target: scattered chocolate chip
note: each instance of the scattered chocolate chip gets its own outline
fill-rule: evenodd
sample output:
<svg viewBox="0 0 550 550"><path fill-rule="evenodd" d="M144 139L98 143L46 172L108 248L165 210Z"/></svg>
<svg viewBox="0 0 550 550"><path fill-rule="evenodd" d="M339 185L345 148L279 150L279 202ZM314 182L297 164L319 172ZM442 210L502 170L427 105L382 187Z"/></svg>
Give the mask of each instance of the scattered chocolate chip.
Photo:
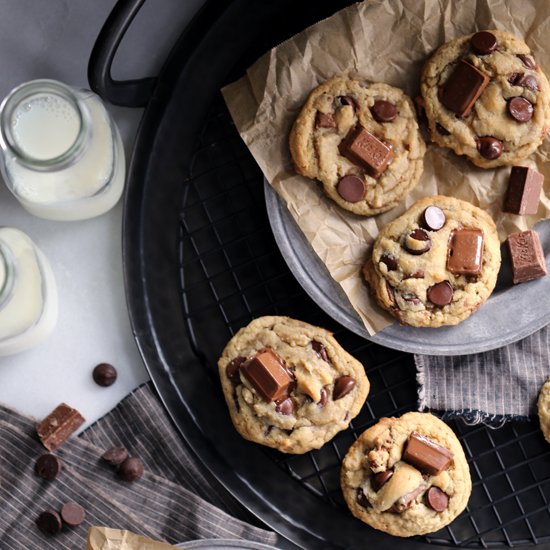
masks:
<svg viewBox="0 0 550 550"><path fill-rule="evenodd" d="M381 256L380 261L380 262L385 264L387 267L388 271L393 271L397 270L398 266L397 260L396 259L393 255L385 253Z"/></svg>
<svg viewBox="0 0 550 550"><path fill-rule="evenodd" d="M430 302L437 306L442 307L451 303L453 295L453 289L451 285L448 281L442 281L428 288L427 293L427 297Z"/></svg>
<svg viewBox="0 0 550 550"><path fill-rule="evenodd" d="M517 54L517 56L522 62L526 67L532 70L536 70L537 66L537 65L534 60L530 57L524 54Z"/></svg>
<svg viewBox="0 0 550 550"><path fill-rule="evenodd" d="M38 528L46 535L52 536L57 534L61 531L62 527L61 519L58 513L52 510L46 510L39 515L36 521Z"/></svg>
<svg viewBox="0 0 550 550"><path fill-rule="evenodd" d="M144 465L141 459L134 457L128 457L120 466L118 472L118 476L124 481L129 482L133 482L139 480L142 476L144 472Z"/></svg>
<svg viewBox="0 0 550 550"><path fill-rule="evenodd" d="M118 466L124 462L128 457L128 450L124 447L113 447L104 452L100 458L112 466Z"/></svg>
<svg viewBox="0 0 550 550"><path fill-rule="evenodd" d="M528 122L532 118L534 110L532 104L526 99L522 97L514 97L508 101L508 111L513 118L517 121L523 123Z"/></svg>
<svg viewBox="0 0 550 550"><path fill-rule="evenodd" d="M492 53L497 48L498 42L496 37L491 33L486 31L482 31L474 34L470 41L473 48L476 53L480 55L486 55Z"/></svg>
<svg viewBox="0 0 550 550"><path fill-rule="evenodd" d="M404 248L410 253L414 255L419 255L423 254L427 252L431 249L431 239L427 231L421 228L416 228L409 233L405 238L404 243Z"/></svg>
<svg viewBox="0 0 550 550"><path fill-rule="evenodd" d="M422 215L422 224L426 229L434 231L438 231L444 226L446 219L444 212L440 208L432 205L427 207L424 211Z"/></svg>
<svg viewBox="0 0 550 550"><path fill-rule="evenodd" d="M441 135L446 136L450 135L450 132L444 127L439 123L436 123L436 128L437 132Z"/></svg>
<svg viewBox="0 0 550 550"><path fill-rule="evenodd" d="M428 489L426 495L426 499L429 506L434 510L438 512L441 512L448 508L449 499L448 495L437 487L433 486Z"/></svg>
<svg viewBox="0 0 550 550"><path fill-rule="evenodd" d="M372 487L377 493L381 488L393 475L393 470L389 469L382 472L375 473L372 477Z"/></svg>
<svg viewBox="0 0 550 550"><path fill-rule="evenodd" d="M93 378L96 384L103 387L107 387L113 385L117 378L117 372L114 366L110 364L106 363L100 363L94 368L93 373Z"/></svg>
<svg viewBox="0 0 550 550"><path fill-rule="evenodd" d="M236 383L240 382L239 370L242 364L246 361L246 357L240 356L231 360L228 364L226 368L226 375L232 382Z"/></svg>
<svg viewBox="0 0 550 550"><path fill-rule="evenodd" d="M61 471L62 467L62 463L60 459L55 455L47 453L39 457L35 465L35 473L40 477L46 480L51 481L55 479Z"/></svg>
<svg viewBox="0 0 550 550"><path fill-rule="evenodd" d="M321 408L323 408L326 404L328 400L328 392L325 388L321 388L320 393L320 401L319 399L318 406Z"/></svg>
<svg viewBox="0 0 550 550"><path fill-rule="evenodd" d="M424 271L422 270L418 270L418 271L411 273L405 273L403 276L403 280L412 279L423 279L425 275Z"/></svg>
<svg viewBox="0 0 550 550"><path fill-rule="evenodd" d="M337 185L337 192L345 201L353 203L359 202L363 199L365 192L365 183L363 182L362 178L356 175L345 175L339 182Z"/></svg>
<svg viewBox="0 0 550 550"><path fill-rule="evenodd" d="M357 107L358 107L356 102L355 99L350 96L338 96L338 98L341 104L342 105L346 106L347 105L351 106L354 110L355 111L357 111Z"/></svg>
<svg viewBox="0 0 550 550"><path fill-rule="evenodd" d="M371 505L366 496L361 488L358 488L357 493L357 498L356 496L357 503L361 506L365 508L369 508L372 506Z"/></svg>
<svg viewBox="0 0 550 550"><path fill-rule="evenodd" d="M330 362L327 354L326 349L323 344L314 340L312 342L312 347L314 351L319 357L320 358L326 362Z"/></svg>
<svg viewBox="0 0 550 550"><path fill-rule="evenodd" d="M489 136L484 136L477 139L477 149L483 157L489 160L493 160L501 156L503 149L503 145L501 141L493 137Z"/></svg>
<svg viewBox="0 0 550 550"><path fill-rule="evenodd" d="M397 109L395 105L390 102L383 100L376 100L371 109L372 114L375 120L382 123L388 122L392 122L396 118L397 114Z"/></svg>
<svg viewBox="0 0 550 550"><path fill-rule="evenodd" d="M61 403L43 420L37 426L37 433L44 447L50 451L54 451L66 441L74 431L78 429L85 421L85 420L77 410L63 403Z"/></svg>
<svg viewBox="0 0 550 550"><path fill-rule="evenodd" d="M65 524L71 527L75 527L79 525L84 521L85 517L85 511L82 506L75 502L68 502L63 505L60 511L61 518Z"/></svg>
<svg viewBox="0 0 550 550"><path fill-rule="evenodd" d="M290 398L286 398L276 404L276 412L277 412L284 415L290 415L294 413L294 404L292 399Z"/></svg>
<svg viewBox="0 0 550 550"><path fill-rule="evenodd" d="M332 114L330 113L323 113L318 111L316 116L316 120L315 124L317 128L335 128L336 124Z"/></svg>
<svg viewBox="0 0 550 550"><path fill-rule="evenodd" d="M533 75L529 75L521 74L515 81L515 85L523 87L535 92L539 90L539 86L537 78Z"/></svg>
<svg viewBox="0 0 550 550"><path fill-rule="evenodd" d="M333 392L333 400L337 400L344 397L352 391L356 384L356 381L352 377L348 376L342 376L335 380Z"/></svg>

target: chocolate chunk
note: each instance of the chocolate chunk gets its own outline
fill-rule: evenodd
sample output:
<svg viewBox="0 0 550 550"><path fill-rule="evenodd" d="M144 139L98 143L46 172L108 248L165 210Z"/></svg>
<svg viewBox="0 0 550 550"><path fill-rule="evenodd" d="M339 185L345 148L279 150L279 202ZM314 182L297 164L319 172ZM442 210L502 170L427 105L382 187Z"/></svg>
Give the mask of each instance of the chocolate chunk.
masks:
<svg viewBox="0 0 550 550"><path fill-rule="evenodd" d="M535 76L527 74L521 74L514 80L514 85L520 86L528 89L535 92L539 90L539 86L537 78Z"/></svg>
<svg viewBox="0 0 550 550"><path fill-rule="evenodd" d="M262 398L266 401L277 401L286 398L294 381L290 373L286 368L282 359L271 348L267 348L257 353L252 359L241 365L241 372Z"/></svg>
<svg viewBox="0 0 550 550"><path fill-rule="evenodd" d="M509 100L507 105L509 114L517 121L524 123L529 121L532 118L534 110L533 105L526 99L522 97L514 97Z"/></svg>
<svg viewBox="0 0 550 550"><path fill-rule="evenodd" d="M471 39L470 42L475 52L480 55L486 55L491 53L496 50L498 43L497 38L491 33L486 31L482 31L474 34Z"/></svg>
<svg viewBox="0 0 550 550"><path fill-rule="evenodd" d="M74 409L63 403L62 403L41 422L37 426L37 433L44 447L50 451L54 451L67 440L69 436L83 424L85 420L76 409Z"/></svg>
<svg viewBox="0 0 550 550"><path fill-rule="evenodd" d="M437 283L428 288L427 293L427 297L430 302L437 306L442 307L451 303L453 295L453 289L451 285L448 281L443 281L438 283Z"/></svg>
<svg viewBox="0 0 550 550"><path fill-rule="evenodd" d="M118 466L124 462L128 457L128 450L124 447L113 447L104 452L101 459L113 466Z"/></svg>
<svg viewBox="0 0 550 550"><path fill-rule="evenodd" d="M419 495L423 493L425 489L425 485L420 485L419 487L399 498L394 504L388 511L396 513L401 513L411 507L413 503Z"/></svg>
<svg viewBox="0 0 550 550"><path fill-rule="evenodd" d="M411 273L405 273L403 276L403 280L410 279L423 279L425 275L424 271L422 270L418 270L418 271Z"/></svg>
<svg viewBox="0 0 550 550"><path fill-rule="evenodd" d="M426 230L420 228L416 228L406 235L404 242L404 248L410 253L414 255L419 255L423 254L427 252L431 249L432 242L430 237Z"/></svg>
<svg viewBox="0 0 550 550"><path fill-rule="evenodd" d="M356 175L345 175L339 182L337 185L337 192L345 201L353 203L361 201L364 197L366 188L362 178Z"/></svg>
<svg viewBox="0 0 550 550"><path fill-rule="evenodd" d="M532 70L536 70L537 66L537 65L533 59L527 55L523 54L517 54L517 56L522 62L526 67Z"/></svg>
<svg viewBox="0 0 550 550"><path fill-rule="evenodd" d="M441 103L460 117L465 117L469 115L473 106L487 86L490 80L489 76L484 73L472 65L463 60L457 64L455 69L444 85L441 94Z"/></svg>
<svg viewBox="0 0 550 550"><path fill-rule="evenodd" d="M40 514L36 521L36 523L41 532L49 536L57 535L60 531L61 533L62 525L61 519L58 513L52 510L46 510Z"/></svg>
<svg viewBox="0 0 550 550"><path fill-rule="evenodd" d="M438 512L441 512L448 508L449 499L448 495L436 486L431 486L428 490L426 494L426 500L429 506L434 510Z"/></svg>
<svg viewBox="0 0 550 550"><path fill-rule="evenodd" d="M357 503L361 506L365 508L369 508L372 506L371 505L363 491L362 488L358 488L357 493L357 498L356 496Z"/></svg>
<svg viewBox="0 0 550 550"><path fill-rule="evenodd" d="M83 507L79 504L75 502L68 502L63 505L60 511L60 515L63 522L67 525L71 527L75 527L79 525L84 521L85 517L85 511Z"/></svg>
<svg viewBox="0 0 550 550"><path fill-rule="evenodd" d="M117 372L114 366L110 364L106 363L101 363L96 366L93 371L93 378L96 384L103 387L107 387L112 385L116 381L117 377Z"/></svg>
<svg viewBox="0 0 550 550"><path fill-rule="evenodd" d="M476 142L477 149L483 157L489 160L493 160L501 156L503 149L503 145L501 141L491 136L484 136L478 138Z"/></svg>
<svg viewBox="0 0 550 550"><path fill-rule="evenodd" d="M396 301L395 299L395 295L393 287L386 281L386 288L388 296L388 298L392 305L395 305Z"/></svg>
<svg viewBox="0 0 550 550"><path fill-rule="evenodd" d="M450 132L444 127L439 123L436 123L436 129L439 134L443 136L447 136L450 135Z"/></svg>
<svg viewBox="0 0 550 550"><path fill-rule="evenodd" d="M335 401L345 396L351 392L356 385L356 381L352 377L348 376L341 376L335 380L333 392L333 400Z"/></svg>
<svg viewBox="0 0 550 550"><path fill-rule="evenodd" d="M226 375L232 382L236 383L240 382L239 370L242 365L246 360L246 357L238 356L229 362L226 368Z"/></svg>
<svg viewBox="0 0 550 550"><path fill-rule="evenodd" d="M323 113L318 110L316 117L315 126L318 128L336 128L336 124L332 114L330 113Z"/></svg>
<svg viewBox="0 0 550 550"><path fill-rule="evenodd" d="M346 106L351 106L355 112L356 110L357 112L358 106L356 101L353 97L349 96L338 96L339 102L340 100L341 105Z"/></svg>
<svg viewBox="0 0 550 550"><path fill-rule="evenodd" d="M454 454L444 447L424 436L416 432L412 432L410 436L403 455L403 460L414 466L419 470L433 476L439 474L449 466Z"/></svg>
<svg viewBox="0 0 550 550"><path fill-rule="evenodd" d="M124 481L129 482L133 482L139 480L142 476L144 472L144 465L141 459L134 457L128 457L120 466L118 472L118 476Z"/></svg>
<svg viewBox="0 0 550 550"><path fill-rule="evenodd" d="M294 413L294 404L292 399L291 398L287 398L277 403L276 408L276 412L277 412L284 415L290 415Z"/></svg>
<svg viewBox="0 0 550 550"><path fill-rule="evenodd" d="M381 488L393 475L393 469L389 469L384 471L376 473L372 477L371 483L374 491L378 492Z"/></svg>
<svg viewBox="0 0 550 550"><path fill-rule="evenodd" d="M426 229L434 231L438 231L444 226L446 219L444 212L440 208L432 205L427 207L424 211L422 215L422 224Z"/></svg>
<svg viewBox="0 0 550 550"><path fill-rule="evenodd" d="M517 80L524 74L522 73L512 72L514 73L510 73L507 78L508 82L512 85L516 85Z"/></svg>
<svg viewBox="0 0 550 550"><path fill-rule="evenodd" d="M371 109L372 114L375 120L382 123L387 122L391 122L396 119L397 113L397 109L395 105L387 101L383 100L377 100L374 104Z"/></svg>
<svg viewBox="0 0 550 550"><path fill-rule="evenodd" d="M544 254L538 234L533 230L523 231L525 232L514 233L508 236L507 240L512 266L514 284L525 282L547 275L547 271Z"/></svg>
<svg viewBox="0 0 550 550"><path fill-rule="evenodd" d="M514 166L511 171L506 196L504 203L503 211L522 215L527 214L536 214L539 204L544 178L542 174L530 168L522 166Z"/></svg>
<svg viewBox="0 0 550 550"><path fill-rule="evenodd" d="M327 354L326 349L323 344L314 340L312 342L312 347L316 354L323 360L329 363L329 359Z"/></svg>
<svg viewBox="0 0 550 550"><path fill-rule="evenodd" d="M46 480L51 481L55 479L61 471L62 467L62 463L58 456L48 453L46 453L39 457L39 458L35 464L35 473L40 477Z"/></svg>
<svg viewBox="0 0 550 550"><path fill-rule="evenodd" d="M394 154L391 146L383 142L358 124L351 130L340 144L339 149L341 154L353 163L364 168L371 177L377 178L384 172L394 157Z"/></svg>
<svg viewBox="0 0 550 550"><path fill-rule="evenodd" d="M411 293L406 293L402 295L404 301L412 303L416 305L420 304L421 301L415 294Z"/></svg>
<svg viewBox="0 0 550 550"><path fill-rule="evenodd" d="M397 260L396 259L393 255L386 253L385 253L380 257L380 262L386 265L388 270L389 271L393 271L397 270L398 266Z"/></svg>
<svg viewBox="0 0 550 550"><path fill-rule="evenodd" d="M323 408L326 404L328 400L328 392L325 388L321 388L320 393L320 401L319 399L318 406L321 408Z"/></svg>
<svg viewBox="0 0 550 550"><path fill-rule="evenodd" d="M455 229L451 234L448 247L447 263L446 264L447 270L456 275L465 275L476 276L481 273L483 254L483 243L484 245L483 230L476 228L464 228Z"/></svg>

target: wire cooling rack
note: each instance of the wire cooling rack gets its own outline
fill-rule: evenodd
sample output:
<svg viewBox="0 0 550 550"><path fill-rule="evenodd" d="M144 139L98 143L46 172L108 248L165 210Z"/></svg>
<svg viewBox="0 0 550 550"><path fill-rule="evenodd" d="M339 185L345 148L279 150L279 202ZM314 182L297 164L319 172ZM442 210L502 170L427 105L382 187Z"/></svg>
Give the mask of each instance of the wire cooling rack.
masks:
<svg viewBox="0 0 550 550"><path fill-rule="evenodd" d="M371 391L363 410L346 431L342 432L322 448L303 455L286 455L265 448L265 461L273 461L306 491L331 504L336 514L349 514L339 488L339 466L346 451L359 434L383 416L399 415L416 408L416 381L412 355L377 346L340 327L323 313L296 282L279 252L270 230L263 193L263 176L241 140L220 97L213 104L196 150L189 180L185 182L180 227L180 259L183 306L193 348L213 383L217 383L217 359L226 342L241 327L260 315L287 315L333 330L338 341L364 365L371 384ZM536 422L508 423L504 427L492 430L482 426L469 427L459 420L450 423L465 449L473 479L473 489L467 510L448 527L419 539L437 545L477 548L517 547L550 544L550 447L544 440Z"/></svg>

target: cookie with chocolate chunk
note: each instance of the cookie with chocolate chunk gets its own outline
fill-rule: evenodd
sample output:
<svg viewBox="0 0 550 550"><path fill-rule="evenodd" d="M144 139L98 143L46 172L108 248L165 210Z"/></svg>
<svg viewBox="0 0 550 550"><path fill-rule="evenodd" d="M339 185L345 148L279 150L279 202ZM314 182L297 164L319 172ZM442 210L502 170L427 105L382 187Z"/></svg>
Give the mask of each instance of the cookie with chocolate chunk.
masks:
<svg viewBox="0 0 550 550"><path fill-rule="evenodd" d="M452 149L459 155L466 155L475 165L485 168L514 164L534 152L544 139L550 126L550 84L523 40L503 31L491 30L479 32L450 41L441 46L425 65L421 79L421 89L432 140L441 146Z"/></svg>
<svg viewBox="0 0 550 550"><path fill-rule="evenodd" d="M466 507L472 488L470 473L464 452L455 434L445 423L429 413L410 412L399 418L382 418L377 424L366 430L350 448L343 461L341 471L341 486L346 503L355 517L375 528L396 536L407 537L436 531L452 522Z"/></svg>
<svg viewBox="0 0 550 550"><path fill-rule="evenodd" d="M227 344L218 363L222 387L232 420L238 432L246 439L275 448L283 452L298 454L319 448L337 433L346 428L363 406L370 386L362 364L345 351L328 331L287 317L267 316L256 319L237 333Z"/></svg>
<svg viewBox="0 0 550 550"><path fill-rule="evenodd" d="M537 405L537 409L541 430L547 442L550 443L550 376L542 386L539 393Z"/></svg>
<svg viewBox="0 0 550 550"><path fill-rule="evenodd" d="M454 325L467 318L488 298L495 286L501 261L500 246L494 222L487 213L467 202L450 197L432 196L417 201L402 215L383 228L373 246L372 255L363 268L363 273L381 307L387 310L403 324L419 327L438 327L444 325Z"/></svg>
<svg viewBox="0 0 550 550"><path fill-rule="evenodd" d="M370 216L386 211L396 206L417 183L422 173L425 145L420 135L412 101L401 90L382 83L371 84L342 76L337 76L320 85L311 92L293 126L290 136L290 150L296 171L303 176L320 181L327 196L343 208L359 215Z"/></svg>

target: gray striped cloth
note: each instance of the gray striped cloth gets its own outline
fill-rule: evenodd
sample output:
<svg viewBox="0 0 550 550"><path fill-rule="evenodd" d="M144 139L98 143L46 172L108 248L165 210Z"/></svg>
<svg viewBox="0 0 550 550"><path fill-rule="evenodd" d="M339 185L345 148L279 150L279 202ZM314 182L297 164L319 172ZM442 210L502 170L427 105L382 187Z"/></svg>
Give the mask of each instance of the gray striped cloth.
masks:
<svg viewBox="0 0 550 550"><path fill-rule="evenodd" d="M485 353L451 357L416 355L417 379L419 390L419 410L430 410L444 412L443 417L460 416L469 424L485 423L490 426L498 426L512 419L523 420L536 414L536 404L540 388L550 375L550 328L546 327L532 335L511 345Z"/></svg>
<svg viewBox="0 0 550 550"><path fill-rule="evenodd" d="M204 538L243 539L270 544L276 543L276 535L253 524L254 519L206 473L179 437L149 384L137 389L112 411L79 436L71 438L56 451L63 463L63 469L54 481L46 481L34 475L34 466L38 457L46 451L38 441L33 420L0 406L0 500L2 512L0 516L0 550L85 549L88 528L94 524L128 530L156 540L172 543ZM65 528L59 535L48 537L41 533L35 525L36 517L47 508L59 510L62 504L70 501L80 503L86 510L86 521L74 529ZM111 468L99 459L104 450L114 446L126 446L132 456L139 456L145 462L146 472L138 482L128 483L118 480Z"/></svg>

